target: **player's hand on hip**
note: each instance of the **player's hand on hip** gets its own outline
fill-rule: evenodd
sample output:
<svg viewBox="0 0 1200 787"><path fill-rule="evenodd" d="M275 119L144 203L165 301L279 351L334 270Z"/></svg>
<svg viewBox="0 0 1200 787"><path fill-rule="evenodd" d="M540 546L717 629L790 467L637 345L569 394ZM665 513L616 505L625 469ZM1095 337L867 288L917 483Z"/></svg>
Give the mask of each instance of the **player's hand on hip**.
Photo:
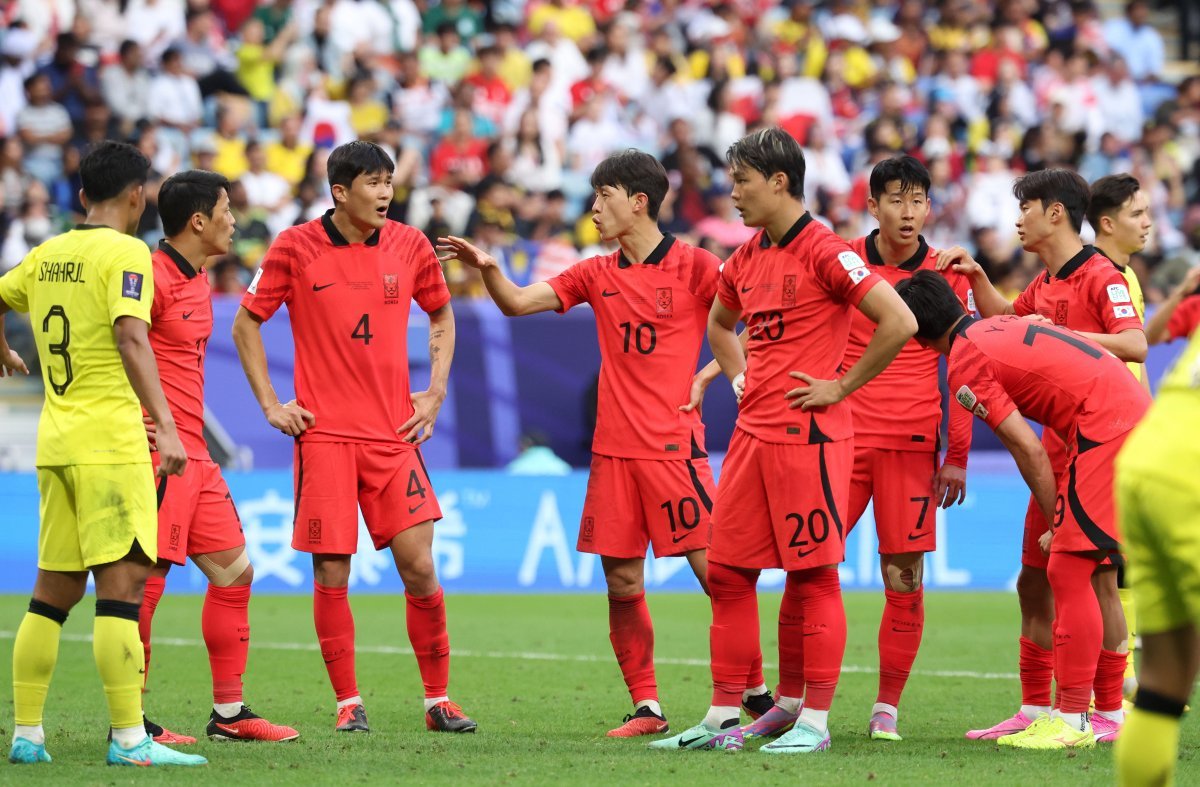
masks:
<svg viewBox="0 0 1200 787"><path fill-rule="evenodd" d="M269 424L289 436L296 437L315 424L315 415L299 406L294 399L286 403L277 403L269 407L265 413Z"/></svg>
<svg viewBox="0 0 1200 787"><path fill-rule="evenodd" d="M826 380L814 378L802 372L789 372L789 376L807 384L793 389L785 393L785 398L791 400L789 406L792 410L798 407L805 411L817 407L833 405L846 397L840 380Z"/></svg>
<svg viewBox="0 0 1200 787"><path fill-rule="evenodd" d="M1044 554L1049 555L1051 550L1051 546L1054 533L1053 529L1049 529L1039 537L1039 546Z"/></svg>
<svg viewBox="0 0 1200 787"><path fill-rule="evenodd" d="M950 464L943 464L936 473L934 479L934 499L936 504L945 510L956 503L961 504L965 499L966 479L966 472L963 468Z"/></svg>
<svg viewBox="0 0 1200 787"><path fill-rule="evenodd" d="M948 249L940 250L936 256L935 265L936 270L942 271L950 267L955 271L970 278L984 274L983 268L970 254L966 249L960 246L955 246Z"/></svg>
<svg viewBox="0 0 1200 787"><path fill-rule="evenodd" d="M436 252L439 260L443 263L455 259L472 268L481 269L498 264L496 259L464 239L454 236L446 236L437 238Z"/></svg>
<svg viewBox="0 0 1200 787"><path fill-rule="evenodd" d="M152 417L148 415L143 415L143 422L146 432L149 445L151 451L157 451L157 426Z"/></svg>
<svg viewBox="0 0 1200 787"><path fill-rule="evenodd" d="M694 376L689 393L689 402L678 407L679 411L684 412L701 411L704 396L708 383L700 374Z"/></svg>
<svg viewBox="0 0 1200 787"><path fill-rule="evenodd" d="M18 371L28 376L29 371L25 363L16 351L9 348L7 352L0 355L0 376L12 376Z"/></svg>
<svg viewBox="0 0 1200 787"><path fill-rule="evenodd" d="M414 410L413 414L397 431L404 441L419 445L432 437L435 422L445 397L441 394L430 391L425 391L412 394L411 399Z"/></svg>
<svg viewBox="0 0 1200 787"><path fill-rule="evenodd" d="M737 403L740 405L745 392L745 373L743 372L737 375L732 381L731 383Z"/></svg>
<svg viewBox="0 0 1200 787"><path fill-rule="evenodd" d="M155 475L162 477L169 475L183 476L188 460L183 445L177 433L173 430L160 432L157 437L157 448L159 456L159 466Z"/></svg>

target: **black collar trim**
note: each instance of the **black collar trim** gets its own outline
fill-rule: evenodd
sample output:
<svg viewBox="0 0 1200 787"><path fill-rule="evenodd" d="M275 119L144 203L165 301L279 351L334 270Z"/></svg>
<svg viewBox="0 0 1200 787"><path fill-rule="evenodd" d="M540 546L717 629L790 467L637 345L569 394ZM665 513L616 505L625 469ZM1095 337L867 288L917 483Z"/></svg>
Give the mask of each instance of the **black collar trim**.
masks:
<svg viewBox="0 0 1200 787"><path fill-rule="evenodd" d="M901 269L910 272L917 270L928 255L929 247L923 236L918 235L918 250L909 258L897 266ZM882 266L886 264L879 253L876 242L880 230L876 229L867 236L865 244L868 263L874 266Z"/></svg>
<svg viewBox="0 0 1200 787"><path fill-rule="evenodd" d="M1054 277L1060 280L1065 280L1088 260L1097 253L1096 249L1090 245L1084 245L1080 252L1067 261ZM1045 281L1049 284L1051 276L1049 272L1047 272Z"/></svg>
<svg viewBox="0 0 1200 787"><path fill-rule="evenodd" d="M778 245L779 249L788 246L813 220L811 214L806 211L792 226L779 241ZM771 241L769 236L765 229L761 232L760 247L764 249L772 247Z"/></svg>
<svg viewBox="0 0 1200 787"><path fill-rule="evenodd" d="M74 229L79 230L111 229L113 229L107 225L102 225L83 223L79 223L75 225Z"/></svg>
<svg viewBox="0 0 1200 787"><path fill-rule="evenodd" d="M662 262L669 252L676 240L674 236L669 233L664 233L663 239L660 242L642 263L648 265L656 265ZM629 268L633 263L624 254L623 250L619 250L618 255L618 263L620 269Z"/></svg>
<svg viewBox="0 0 1200 787"><path fill-rule="evenodd" d="M191 279L198 275L198 271L175 249L164 239L159 241L158 245L158 249L167 255L174 263L179 270L186 278Z"/></svg>
<svg viewBox="0 0 1200 787"><path fill-rule="evenodd" d="M966 314L951 330L948 337L949 348L952 349L953 344L958 335L964 333L968 327L978 321L978 319Z"/></svg>
<svg viewBox="0 0 1200 787"><path fill-rule="evenodd" d="M336 247L343 247L351 245L338 229L331 219L335 209L328 209L321 217L322 226L332 244ZM381 230L378 229L365 240L365 245L370 246L376 246L380 241Z"/></svg>
<svg viewBox="0 0 1200 787"><path fill-rule="evenodd" d="M1102 249L1097 246L1093 246L1095 252L1109 260L1117 270L1124 274L1126 271L1128 266L1123 266L1115 262L1115 260Z"/></svg>

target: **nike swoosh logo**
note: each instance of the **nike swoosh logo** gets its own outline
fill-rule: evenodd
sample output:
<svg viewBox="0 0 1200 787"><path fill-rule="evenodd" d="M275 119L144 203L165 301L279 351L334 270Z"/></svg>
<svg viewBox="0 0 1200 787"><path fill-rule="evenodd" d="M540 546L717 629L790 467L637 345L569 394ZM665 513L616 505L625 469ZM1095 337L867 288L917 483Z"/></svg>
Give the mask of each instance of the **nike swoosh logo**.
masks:
<svg viewBox="0 0 1200 787"><path fill-rule="evenodd" d="M931 534L929 531L915 535L911 534L907 537L909 541L913 541L918 540L927 536Z"/></svg>
<svg viewBox="0 0 1200 787"><path fill-rule="evenodd" d="M188 320L193 313L194 313L194 310L190 312L186 312L182 314L182 319L187 320Z"/></svg>
<svg viewBox="0 0 1200 787"><path fill-rule="evenodd" d="M753 285L749 287L742 287L740 291L743 295L744 294L748 292L753 289Z"/></svg>
<svg viewBox="0 0 1200 787"><path fill-rule="evenodd" d="M796 553L798 558L803 558L815 552L820 547L814 547L811 549L805 550L801 549L797 549Z"/></svg>
<svg viewBox="0 0 1200 787"><path fill-rule="evenodd" d="M142 760L135 759L119 754L115 755L120 759L127 763L134 765L148 767L153 764L149 758Z"/></svg>
<svg viewBox="0 0 1200 787"><path fill-rule="evenodd" d="M686 538L691 534L686 532L685 534L678 536L672 536L672 542L677 544Z"/></svg>
<svg viewBox="0 0 1200 787"><path fill-rule="evenodd" d="M418 510L424 506L427 501L425 501L420 504L414 507L410 507L409 510L410 515L414 513Z"/></svg>
<svg viewBox="0 0 1200 787"><path fill-rule="evenodd" d="M323 290L334 285L336 283L331 283L323 285L317 285L314 283L312 287L312 291L317 292Z"/></svg>
<svg viewBox="0 0 1200 787"><path fill-rule="evenodd" d="M216 723L215 726L219 728L234 735L239 735L240 732L237 726L229 725L225 725L220 723Z"/></svg>
<svg viewBox="0 0 1200 787"><path fill-rule="evenodd" d="M694 743L698 741L703 740L704 736L698 736L691 739L680 739L679 743L679 747L682 748L689 746Z"/></svg>
<svg viewBox="0 0 1200 787"><path fill-rule="evenodd" d="M601 292L603 297L611 297L616 295L620 293L620 290L616 291L610 292L605 289Z"/></svg>

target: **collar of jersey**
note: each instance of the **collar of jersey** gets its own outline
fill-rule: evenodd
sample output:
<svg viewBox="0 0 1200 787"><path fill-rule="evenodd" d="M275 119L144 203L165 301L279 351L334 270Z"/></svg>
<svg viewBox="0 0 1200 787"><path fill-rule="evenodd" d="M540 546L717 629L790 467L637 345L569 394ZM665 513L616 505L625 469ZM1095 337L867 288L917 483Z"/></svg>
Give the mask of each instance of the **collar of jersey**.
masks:
<svg viewBox="0 0 1200 787"><path fill-rule="evenodd" d="M663 238L642 264L651 265L657 265L665 258L675 241L674 236L669 233L664 233ZM627 268L634 264L624 254L623 249L618 252L618 262L619 268Z"/></svg>
<svg viewBox="0 0 1200 787"><path fill-rule="evenodd" d="M158 249L168 256L184 276L189 279L194 278L198 273L186 259L163 238L158 244Z"/></svg>
<svg viewBox="0 0 1200 787"><path fill-rule="evenodd" d="M77 223L74 228L76 230L84 230L107 229L113 229L107 225L99 224Z"/></svg>
<svg viewBox="0 0 1200 787"><path fill-rule="evenodd" d="M1098 252L1092 245L1084 245L1080 252L1067 261L1054 277L1061 280L1065 280L1088 260ZM1047 270L1045 282L1049 283L1051 279L1050 273Z"/></svg>
<svg viewBox="0 0 1200 787"><path fill-rule="evenodd" d="M919 243L917 251L909 258L897 266L901 269L910 272L918 269L929 253L929 247L922 235L918 236ZM868 263L874 266L882 266L886 264L879 254L875 241L880 231L876 229L868 235L865 244Z"/></svg>
<svg viewBox="0 0 1200 787"><path fill-rule="evenodd" d="M779 248L787 247L813 220L812 216L806 211L792 226L785 234L778 244ZM762 249L770 248L772 244L769 236L765 229L761 233L759 244Z"/></svg>
<svg viewBox="0 0 1200 787"><path fill-rule="evenodd" d="M1128 266L1123 266L1115 262L1110 255L1109 255L1101 248L1093 245L1094 252L1109 260L1117 270L1124 274L1126 271Z"/></svg>
<svg viewBox="0 0 1200 787"><path fill-rule="evenodd" d="M347 239L343 236L332 221L332 216L335 209L329 209L321 216L321 224L329 239L332 245L336 247L343 247L351 245ZM380 240L381 230L378 229L365 240L365 245L370 246L377 246Z"/></svg>
<svg viewBox="0 0 1200 787"><path fill-rule="evenodd" d="M951 350L954 342L958 335L962 333L972 324L979 320L968 314L956 324L949 334L948 341Z"/></svg>

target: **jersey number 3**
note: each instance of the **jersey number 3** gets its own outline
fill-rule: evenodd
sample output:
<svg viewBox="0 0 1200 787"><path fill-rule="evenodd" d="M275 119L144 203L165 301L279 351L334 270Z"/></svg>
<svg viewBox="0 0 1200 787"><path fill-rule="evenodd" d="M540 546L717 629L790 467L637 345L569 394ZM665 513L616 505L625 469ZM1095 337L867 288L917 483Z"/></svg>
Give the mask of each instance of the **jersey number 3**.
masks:
<svg viewBox="0 0 1200 787"><path fill-rule="evenodd" d="M73 373L70 355L68 349L70 341L70 323L64 309L61 305L53 305L46 314L42 324L43 333L51 334L51 327L52 319L58 317L61 321L61 337L59 341L47 345L48 352L52 355L59 356L63 361L65 369L65 376L61 382L57 380L52 369L47 368L47 378L54 392L59 396L63 396L73 380Z"/></svg>

